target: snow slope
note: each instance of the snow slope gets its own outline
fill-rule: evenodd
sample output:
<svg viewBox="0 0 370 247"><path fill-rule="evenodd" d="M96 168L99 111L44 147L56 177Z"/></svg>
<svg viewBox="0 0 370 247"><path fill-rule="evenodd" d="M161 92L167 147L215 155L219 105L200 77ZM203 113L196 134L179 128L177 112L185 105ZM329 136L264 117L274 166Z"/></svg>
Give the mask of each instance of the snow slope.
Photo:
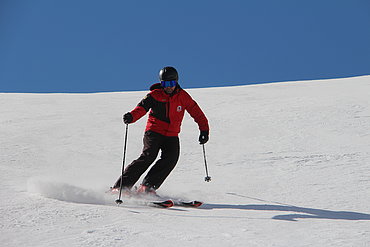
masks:
<svg viewBox="0 0 370 247"><path fill-rule="evenodd" d="M131 110L147 92L133 92L86 94L0 94L0 199L0 246L220 246L370 246L370 76L353 78L188 90L203 109L210 121L211 131L210 142L206 144L207 158L211 182L204 182L205 173L201 146L197 142L198 128L188 114L184 120L181 141L182 154L177 167L159 190L160 195L202 200L206 204L200 209L179 208L157 209L131 203L117 207L114 202L116 197L104 193L114 182L121 172L124 129L121 119L122 114ZM140 154L146 117L129 127L127 162L133 161Z"/></svg>

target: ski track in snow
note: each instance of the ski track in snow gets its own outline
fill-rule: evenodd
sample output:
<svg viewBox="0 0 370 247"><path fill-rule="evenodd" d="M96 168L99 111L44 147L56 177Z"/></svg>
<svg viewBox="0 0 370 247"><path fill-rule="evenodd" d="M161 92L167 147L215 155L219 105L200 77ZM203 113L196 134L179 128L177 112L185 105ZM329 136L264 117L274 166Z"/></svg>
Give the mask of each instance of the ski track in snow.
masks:
<svg viewBox="0 0 370 247"><path fill-rule="evenodd" d="M124 198L124 204L118 207L114 202L117 197L106 192L121 172L124 128L121 121L122 114L132 109L147 92L80 94L0 94L1 113L0 120L0 197L0 246L205 246L370 246L369 178L370 148L370 76L343 79L284 83L189 90L209 118L211 129L210 141L206 146L211 183L204 182L205 173L201 147L197 144L198 130L192 119L187 115L182 126L181 141L181 157L176 168L158 192L160 196L176 199L201 200L205 204L198 209L179 207L164 209L146 207L141 199ZM130 125L127 162L137 158L142 147L142 137L146 116L134 125Z"/></svg>

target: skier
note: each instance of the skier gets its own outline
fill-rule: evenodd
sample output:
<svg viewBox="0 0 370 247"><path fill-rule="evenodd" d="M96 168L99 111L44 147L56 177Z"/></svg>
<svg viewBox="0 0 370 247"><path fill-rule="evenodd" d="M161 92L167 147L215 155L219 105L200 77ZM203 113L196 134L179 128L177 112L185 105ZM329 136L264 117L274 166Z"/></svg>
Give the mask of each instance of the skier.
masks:
<svg viewBox="0 0 370 247"><path fill-rule="evenodd" d="M136 122L150 110L143 140L144 147L142 153L139 158L133 161L124 171L123 176L118 178L111 191L119 191L122 178L122 190L129 191L155 160L161 149L161 154L160 158L151 168L143 180L137 191L139 193L154 193L158 189L170 173L174 168L178 160L180 151L180 146L178 137L185 110L188 112L198 125L200 130L199 143L204 145L209 139L209 127L207 118L198 105L185 90L181 88L178 82L178 74L175 68L171 67L165 67L159 71L160 83L153 84L150 88L151 90L131 112L124 114L123 118L124 124L130 124Z"/></svg>

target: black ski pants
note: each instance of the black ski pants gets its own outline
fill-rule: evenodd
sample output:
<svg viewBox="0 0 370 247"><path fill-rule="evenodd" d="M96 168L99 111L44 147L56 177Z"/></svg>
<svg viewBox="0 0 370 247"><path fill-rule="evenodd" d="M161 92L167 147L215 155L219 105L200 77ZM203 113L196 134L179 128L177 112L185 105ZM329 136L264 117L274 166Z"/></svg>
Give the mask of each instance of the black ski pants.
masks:
<svg viewBox="0 0 370 247"><path fill-rule="evenodd" d="M179 137L168 137L152 131L148 131L144 133L143 143L144 147L142 153L139 158L135 160L125 169L122 177L117 180L114 187L119 189L122 178L122 188L126 188L131 189L141 176L150 166L156 159L160 149L161 151L161 155L159 160L154 164L145 177L142 184L153 188L158 189L176 165L179 157L180 150Z"/></svg>

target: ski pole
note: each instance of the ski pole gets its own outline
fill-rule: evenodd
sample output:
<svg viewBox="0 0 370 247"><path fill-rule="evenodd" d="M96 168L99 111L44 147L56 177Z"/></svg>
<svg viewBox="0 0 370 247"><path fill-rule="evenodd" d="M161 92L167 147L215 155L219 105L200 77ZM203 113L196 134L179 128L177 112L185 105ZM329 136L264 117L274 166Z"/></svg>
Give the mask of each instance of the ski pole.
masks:
<svg viewBox="0 0 370 247"><path fill-rule="evenodd" d="M122 187L122 183L123 179L124 169L126 154L127 144L128 128L128 124L126 124L126 128L124 142L124 149L122 165L121 179L120 183L119 198L115 201L117 204L121 204L124 202L121 199Z"/></svg>
<svg viewBox="0 0 370 247"><path fill-rule="evenodd" d="M206 182L210 182L211 180L211 178L208 174L208 170L206 158L205 148L204 144L202 144L203 148L203 153L205 165L206 176L205 179Z"/></svg>

